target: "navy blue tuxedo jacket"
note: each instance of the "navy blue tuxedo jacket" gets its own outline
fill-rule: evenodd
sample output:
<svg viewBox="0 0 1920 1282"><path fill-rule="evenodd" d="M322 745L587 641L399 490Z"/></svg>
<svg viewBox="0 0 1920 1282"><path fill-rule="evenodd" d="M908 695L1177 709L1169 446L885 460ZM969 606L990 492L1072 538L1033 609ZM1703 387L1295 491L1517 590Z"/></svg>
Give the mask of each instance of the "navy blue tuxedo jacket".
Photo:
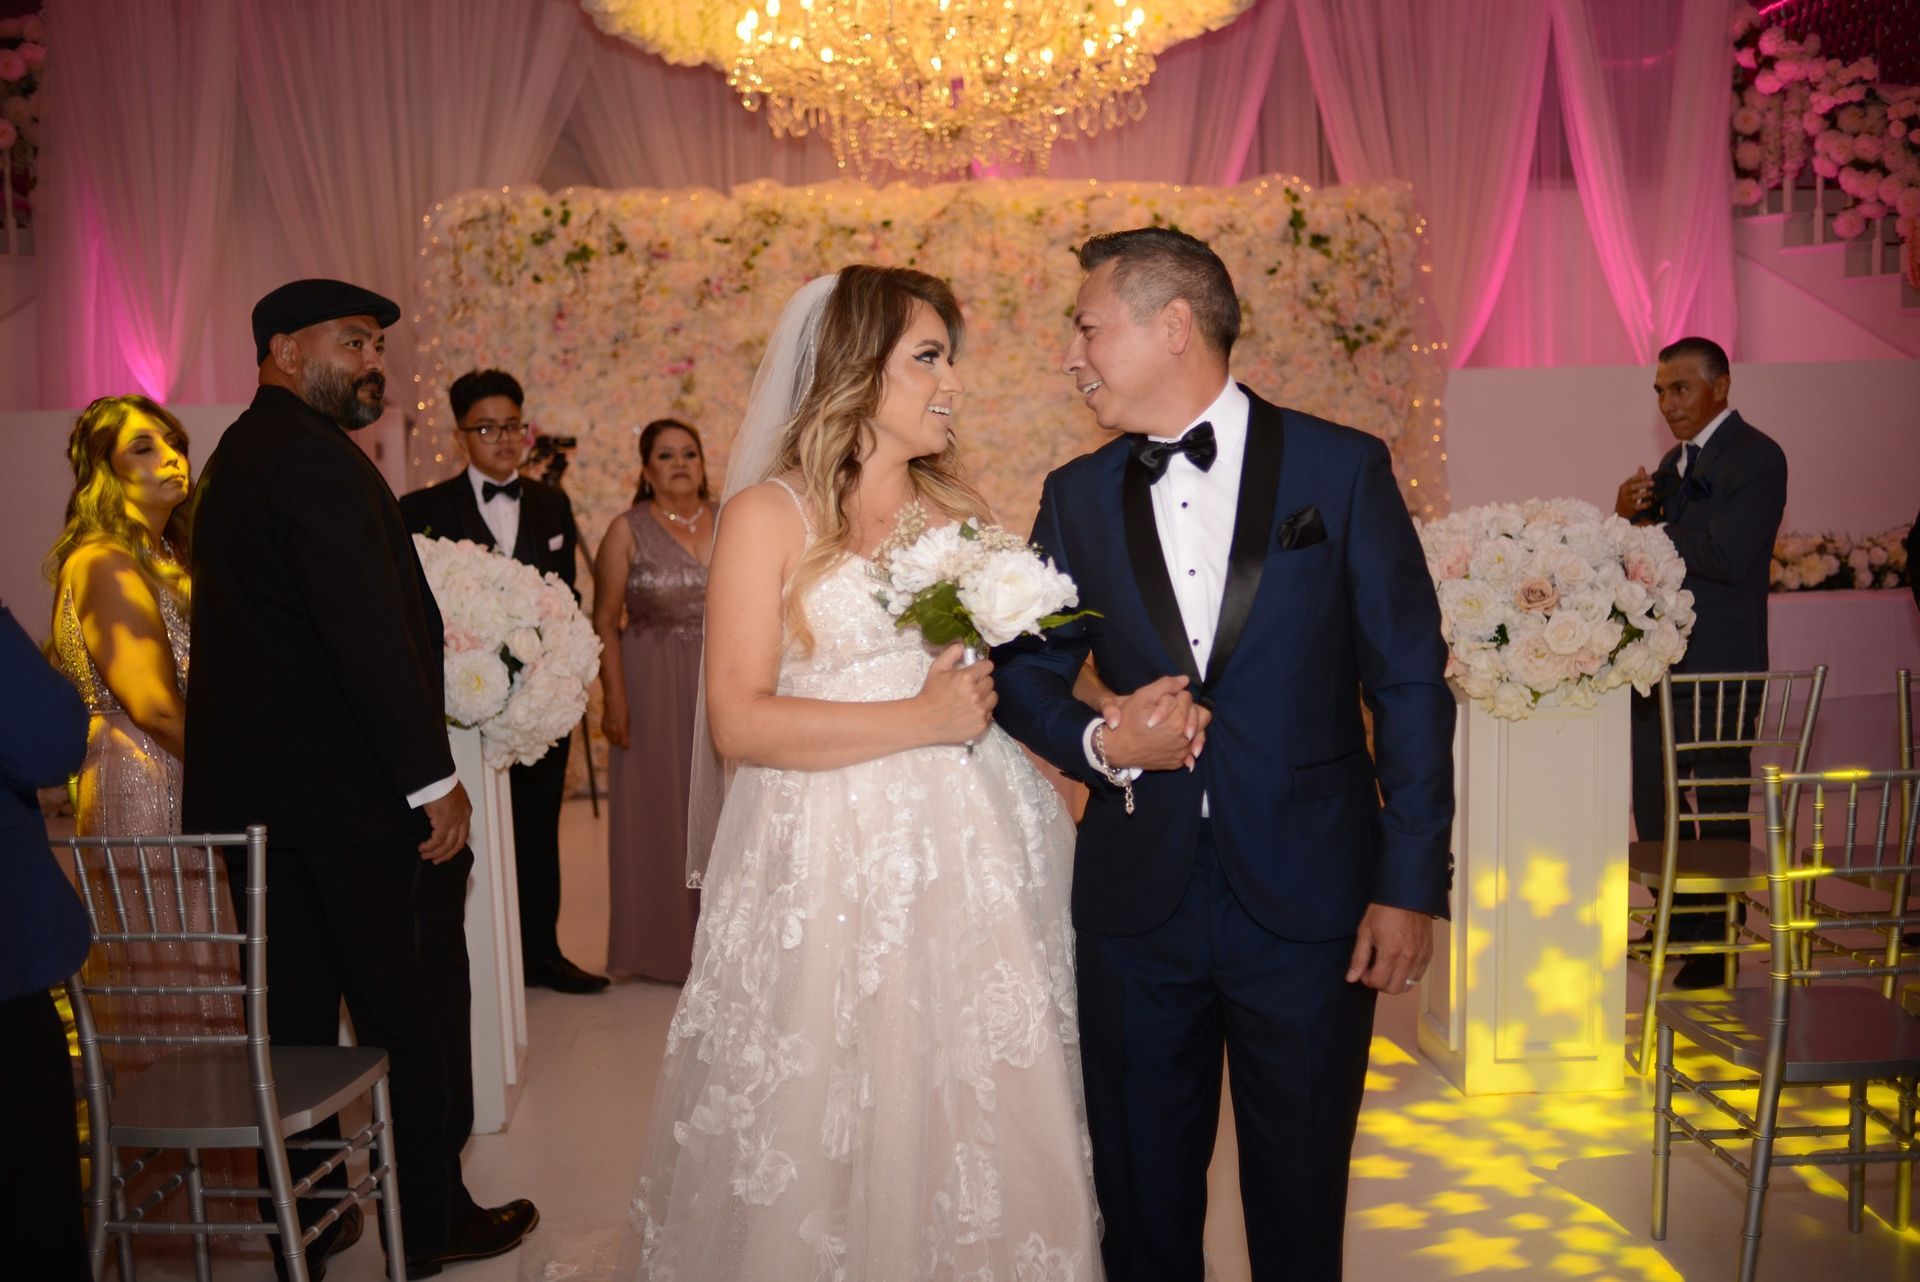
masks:
<svg viewBox="0 0 1920 1282"><path fill-rule="evenodd" d="M7 609L0 607L0 1002L57 985L77 970L90 945L91 933L82 904L51 853L35 790L63 783L84 762L89 720L77 691L44 657Z"/></svg>
<svg viewBox="0 0 1920 1282"><path fill-rule="evenodd" d="M1788 463L1779 445L1734 413L1721 423L1702 450L1695 470L1685 479L1678 474L1679 444L1664 456L1653 477L1655 502L1651 519L1660 520L1687 567L1683 587L1694 594L1697 619L1686 652L1675 670L1685 672L1764 671L1768 665L1768 604L1770 555L1783 517L1787 491Z"/></svg>
<svg viewBox="0 0 1920 1282"><path fill-rule="evenodd" d="M1263 927L1286 938L1311 942L1352 936L1370 901L1444 916L1451 874L1453 697L1443 677L1447 657L1434 589L1384 444L1372 436L1264 402L1251 392L1249 430L1221 614L1207 672L1196 670L1156 530L1147 475L1123 437L1056 470L1046 481L1032 539L1079 586L1080 604L1102 616L998 649L999 720L1016 738L1092 789L1077 844L1072 906L1076 928L1117 936L1149 931L1171 916L1187 886L1205 795L1226 876L1243 906ZM1137 813L1126 815L1120 793L1087 764L1081 737L1096 712L1070 696L1075 675L1090 651L1107 686L1124 694L1164 675L1184 673L1214 716L1197 770L1148 773L1136 783ZM1373 715L1375 753L1369 756L1361 699ZM1314 508L1325 537L1297 534Z"/></svg>

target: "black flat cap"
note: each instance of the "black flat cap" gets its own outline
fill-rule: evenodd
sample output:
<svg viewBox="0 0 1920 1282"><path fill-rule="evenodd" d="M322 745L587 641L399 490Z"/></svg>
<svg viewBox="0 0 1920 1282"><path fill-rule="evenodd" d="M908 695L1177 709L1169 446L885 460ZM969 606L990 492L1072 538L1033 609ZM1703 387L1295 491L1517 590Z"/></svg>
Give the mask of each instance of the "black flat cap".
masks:
<svg viewBox="0 0 1920 1282"><path fill-rule="evenodd" d="M292 281L273 290L260 299L252 310L252 328L256 346L256 364L266 359L271 338L278 334L291 334L308 326L343 317L365 315L373 317L382 329L391 326L402 315L399 306L384 296L340 280L316 278Z"/></svg>

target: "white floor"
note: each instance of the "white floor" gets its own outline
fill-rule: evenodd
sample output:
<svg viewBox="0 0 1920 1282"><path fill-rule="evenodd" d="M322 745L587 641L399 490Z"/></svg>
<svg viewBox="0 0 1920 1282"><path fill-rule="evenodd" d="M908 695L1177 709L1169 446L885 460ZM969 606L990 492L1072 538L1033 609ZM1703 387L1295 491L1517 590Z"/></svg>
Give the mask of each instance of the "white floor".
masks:
<svg viewBox="0 0 1920 1282"><path fill-rule="evenodd" d="M1744 1188L1734 1173L1690 1145L1675 1153L1669 1240L1649 1241L1649 1091L1639 1086L1605 1095L1462 1098L1412 1053L1414 999L1383 1000L1353 1170L1347 1241L1348 1278L1405 1282L1482 1276L1627 1282L1732 1278ZM628 982L595 997L530 992L531 1043L526 1085L507 1133L474 1138L467 1152L467 1183L483 1203L529 1196L541 1207L541 1226L519 1251L446 1271L457 1282L547 1282L607 1278L617 1254L637 1144L677 988ZM1843 1188L1823 1174L1777 1169L1766 1217L1761 1277L1809 1282L1887 1282L1920 1278L1920 1229L1890 1229L1891 1177L1883 1168L1870 1175L1868 1220L1861 1235L1846 1233ZM584 801L569 803L563 823L564 876L563 945L574 961L593 969L605 958L605 827ZM1224 1118L1214 1166L1208 1248L1219 1282L1249 1280L1230 1119ZM359 1245L329 1262L328 1282L371 1282L385 1276L383 1254L371 1225ZM250 1240L221 1251L221 1278L271 1279L264 1240ZM140 1271L144 1277L192 1276L172 1253Z"/></svg>

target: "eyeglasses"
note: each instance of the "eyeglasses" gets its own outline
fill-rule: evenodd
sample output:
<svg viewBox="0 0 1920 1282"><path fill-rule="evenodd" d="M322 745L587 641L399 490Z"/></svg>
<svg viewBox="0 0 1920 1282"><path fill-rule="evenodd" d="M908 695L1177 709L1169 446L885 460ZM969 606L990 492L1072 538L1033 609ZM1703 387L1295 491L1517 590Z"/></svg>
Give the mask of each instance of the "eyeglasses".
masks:
<svg viewBox="0 0 1920 1282"><path fill-rule="evenodd" d="M492 440L497 435L514 436L524 432L524 424L518 420L497 423L484 421L468 426L461 426L456 429L470 436L478 437L482 441Z"/></svg>

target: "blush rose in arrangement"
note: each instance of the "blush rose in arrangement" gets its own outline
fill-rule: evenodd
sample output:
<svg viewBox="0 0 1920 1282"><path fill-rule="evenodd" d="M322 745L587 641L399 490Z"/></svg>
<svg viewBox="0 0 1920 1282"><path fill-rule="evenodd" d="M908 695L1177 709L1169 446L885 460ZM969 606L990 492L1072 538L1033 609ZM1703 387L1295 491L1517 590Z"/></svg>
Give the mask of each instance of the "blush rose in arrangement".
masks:
<svg viewBox="0 0 1920 1282"><path fill-rule="evenodd" d="M599 664L601 644L570 590L560 579L469 540L453 541L416 535L414 543L445 624L445 685L447 721L459 727L480 730L486 764L498 769L537 761L581 720Z"/></svg>
<svg viewBox="0 0 1920 1282"><path fill-rule="evenodd" d="M1496 717L1523 719L1545 700L1581 708L1593 707L1600 695L1627 683L1646 694L1684 654L1694 619L1692 594L1680 588L1686 569L1668 536L1653 526L1636 526L1576 499L1481 505L1420 526L1420 535L1439 600L1450 655L1446 674L1470 698Z"/></svg>

